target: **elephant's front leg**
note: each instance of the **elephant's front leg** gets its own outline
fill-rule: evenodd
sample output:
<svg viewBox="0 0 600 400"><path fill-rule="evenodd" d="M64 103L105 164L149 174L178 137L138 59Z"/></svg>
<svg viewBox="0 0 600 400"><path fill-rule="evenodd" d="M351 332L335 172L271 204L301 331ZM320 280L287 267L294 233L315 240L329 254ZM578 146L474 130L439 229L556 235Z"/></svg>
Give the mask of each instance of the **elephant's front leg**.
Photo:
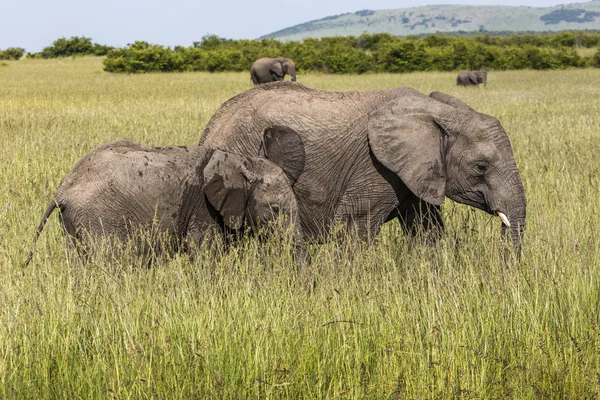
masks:
<svg viewBox="0 0 600 400"><path fill-rule="evenodd" d="M276 73L272 71L271 72L271 78L273 82L283 81L285 75L279 75Z"/></svg>
<svg viewBox="0 0 600 400"><path fill-rule="evenodd" d="M395 208L392 196L377 198L362 194L351 196L349 196L346 193L336 211L334 222L337 224L341 224L345 226L346 233L370 244L379 233L384 223L388 220L388 216L393 213ZM370 193L379 193L376 189Z"/></svg>
<svg viewBox="0 0 600 400"><path fill-rule="evenodd" d="M429 244L434 244L444 235L444 225L441 213L441 207L433 205L423 201L420 201L415 204L408 207L404 210L399 212L398 217L401 227L405 234L409 237L409 241L413 244L417 240L423 240Z"/></svg>
<svg viewBox="0 0 600 400"><path fill-rule="evenodd" d="M228 246L224 230L219 224L215 222L216 217L210 215L209 211L204 204L195 211L187 225L182 230L185 236L185 248L189 256L189 260L193 264L198 252L206 251L218 253L222 253L226 250L222 246Z"/></svg>

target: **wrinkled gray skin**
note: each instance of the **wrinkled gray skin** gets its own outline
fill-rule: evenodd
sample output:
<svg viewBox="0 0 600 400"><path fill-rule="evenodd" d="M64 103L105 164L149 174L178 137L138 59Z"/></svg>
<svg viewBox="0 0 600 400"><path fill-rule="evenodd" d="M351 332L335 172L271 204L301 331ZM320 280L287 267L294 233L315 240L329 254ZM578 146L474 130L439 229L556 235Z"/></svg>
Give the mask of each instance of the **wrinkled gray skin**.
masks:
<svg viewBox="0 0 600 400"><path fill-rule="evenodd" d="M290 75L292 81L296 81L296 75L295 64L293 60L284 57L270 58L265 57L257 60L252 64L250 71L251 75L251 79L254 85L257 85L270 82L283 81L286 74Z"/></svg>
<svg viewBox="0 0 600 400"><path fill-rule="evenodd" d="M465 71L460 71L457 77L457 85L468 86L483 84L485 87L487 84L487 71L473 71L463 70Z"/></svg>
<svg viewBox="0 0 600 400"><path fill-rule="evenodd" d="M302 239L296 223L297 204L291 188L291 180L281 168L266 159L204 149L198 146L182 147L151 148L127 141L116 141L98 147L82 158L63 181L45 213L34 240L35 244L47 219L55 208L61 209L60 218L65 232L84 244L91 238L115 238L126 241L142 229L166 235L171 249L182 250L182 245L198 247L212 229L222 233L238 232L246 225L254 227L256 221L265 224L281 215L287 225L292 224L295 237ZM297 166L300 172L304 159L300 159ZM168 244L159 242L155 244L158 249Z"/></svg>
<svg viewBox="0 0 600 400"><path fill-rule="evenodd" d="M366 240L376 235L385 221L398 218L405 232L414 237L420 230L441 232L444 226L438 208L446 197L493 214L504 213L510 221L513 242L519 251L525 225L526 199L508 136L497 119L477 112L461 101L447 94L433 92L428 96L408 87L377 91L331 92L316 90L297 83L276 82L251 89L230 99L220 107L208 123L200 141L201 145L253 156L262 154L262 131L269 125L284 125L296 132L302 140L294 146L306 154L305 168L293 187L298 203L299 215L306 238L316 238L327 233L332 224L344 222Z"/></svg>

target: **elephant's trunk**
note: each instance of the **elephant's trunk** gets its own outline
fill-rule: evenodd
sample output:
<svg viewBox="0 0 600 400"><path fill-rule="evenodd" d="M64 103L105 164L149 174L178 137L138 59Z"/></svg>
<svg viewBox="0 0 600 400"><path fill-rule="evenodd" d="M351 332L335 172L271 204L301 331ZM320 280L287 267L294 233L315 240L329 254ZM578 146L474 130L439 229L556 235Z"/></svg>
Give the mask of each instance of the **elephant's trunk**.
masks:
<svg viewBox="0 0 600 400"><path fill-rule="evenodd" d="M523 186L518 171L511 176L510 183L510 189L506 196L502 196L505 198L502 209L498 211L498 215L503 220L502 229L504 235L509 227L510 231L510 236L517 258L521 257L523 236L525 232L526 220L526 200Z"/></svg>
<svg viewBox="0 0 600 400"><path fill-rule="evenodd" d="M291 65L288 66L288 71L291 78L291 81L296 81L296 75L295 66Z"/></svg>
<svg viewBox="0 0 600 400"><path fill-rule="evenodd" d="M519 208L513 207L509 215L512 215L509 219L510 226L507 226L503 217L503 221L502 228L503 236L507 234L508 229L510 229L510 235L516 257L520 257L522 253L522 246L523 236L525 232L525 207Z"/></svg>

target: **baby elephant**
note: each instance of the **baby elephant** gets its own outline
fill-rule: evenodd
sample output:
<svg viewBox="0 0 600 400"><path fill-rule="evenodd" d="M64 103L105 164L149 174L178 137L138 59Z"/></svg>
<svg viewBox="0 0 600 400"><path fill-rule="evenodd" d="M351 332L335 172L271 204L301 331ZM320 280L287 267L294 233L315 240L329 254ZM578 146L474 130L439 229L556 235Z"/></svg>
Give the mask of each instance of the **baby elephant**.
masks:
<svg viewBox="0 0 600 400"><path fill-rule="evenodd" d="M244 156L197 146L179 147L151 148L127 141L116 141L100 146L82 158L62 182L54 198L47 207L34 239L34 245L53 209L59 208L61 222L65 232L80 242L86 243L89 239L108 238L124 241L133 238L141 230L153 232L168 240L175 250L181 249L183 244L197 247L213 229L222 233L239 231L245 226L256 227L256 222L265 224L281 215L285 226L292 227L297 246L302 240L300 221L296 221L297 205L292 189L293 183L304 167L304 155L295 155L292 163L286 163L282 149L289 132L280 137L276 128L268 130L264 144L266 156L271 152L275 160L282 164L283 169L268 159ZM156 247L160 248L164 244L157 240ZM31 260L31 252L27 262Z"/></svg>
<svg viewBox="0 0 600 400"><path fill-rule="evenodd" d="M480 84L487 85L487 71L476 71L464 70L460 71L457 77L457 85L468 86L475 86Z"/></svg>

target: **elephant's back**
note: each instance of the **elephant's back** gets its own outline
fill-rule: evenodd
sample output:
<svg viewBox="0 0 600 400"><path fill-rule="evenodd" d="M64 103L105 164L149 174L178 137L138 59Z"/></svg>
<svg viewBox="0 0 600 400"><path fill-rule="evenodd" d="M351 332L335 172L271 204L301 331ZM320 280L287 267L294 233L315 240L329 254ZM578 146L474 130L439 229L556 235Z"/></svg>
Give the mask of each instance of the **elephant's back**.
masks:
<svg viewBox="0 0 600 400"><path fill-rule="evenodd" d="M267 57L263 57L254 61L253 65L259 65L264 63L268 63L272 61L273 59L274 58Z"/></svg>
<svg viewBox="0 0 600 400"><path fill-rule="evenodd" d="M464 83L469 81L471 77L472 72L468 70L463 70L459 72L457 76L457 82Z"/></svg>
<svg viewBox="0 0 600 400"><path fill-rule="evenodd" d="M400 88L391 90L338 92L318 90L296 82L272 82L248 90L226 101L209 120L200 140L200 145L256 156L260 150L264 128L274 125L282 125L294 129L300 136L304 142L319 142L326 132L329 140L339 136L341 141L351 140L353 135L359 135L357 125L368 116L369 112L387 99L413 90L409 88Z"/></svg>
<svg viewBox="0 0 600 400"><path fill-rule="evenodd" d="M151 223L155 217L160 221L170 221L172 210L176 210L186 185L194 184L194 180L200 179L197 175L192 173L198 161L196 147L184 148L151 148L127 141L119 141L102 145L83 157L65 179L58 190L56 198L64 212L64 217L70 225L89 228L93 231L100 232L107 227L112 227L111 232L120 232L130 224L134 226L143 226Z"/></svg>
<svg viewBox="0 0 600 400"><path fill-rule="evenodd" d="M183 168L197 160L199 148L195 146L163 147L148 147L132 142L121 140L101 145L84 156L74 167L65 180L65 183L81 184L85 181L102 181L110 179L119 179L125 181L145 181L144 176L149 173L160 174L167 174L171 171Z"/></svg>

